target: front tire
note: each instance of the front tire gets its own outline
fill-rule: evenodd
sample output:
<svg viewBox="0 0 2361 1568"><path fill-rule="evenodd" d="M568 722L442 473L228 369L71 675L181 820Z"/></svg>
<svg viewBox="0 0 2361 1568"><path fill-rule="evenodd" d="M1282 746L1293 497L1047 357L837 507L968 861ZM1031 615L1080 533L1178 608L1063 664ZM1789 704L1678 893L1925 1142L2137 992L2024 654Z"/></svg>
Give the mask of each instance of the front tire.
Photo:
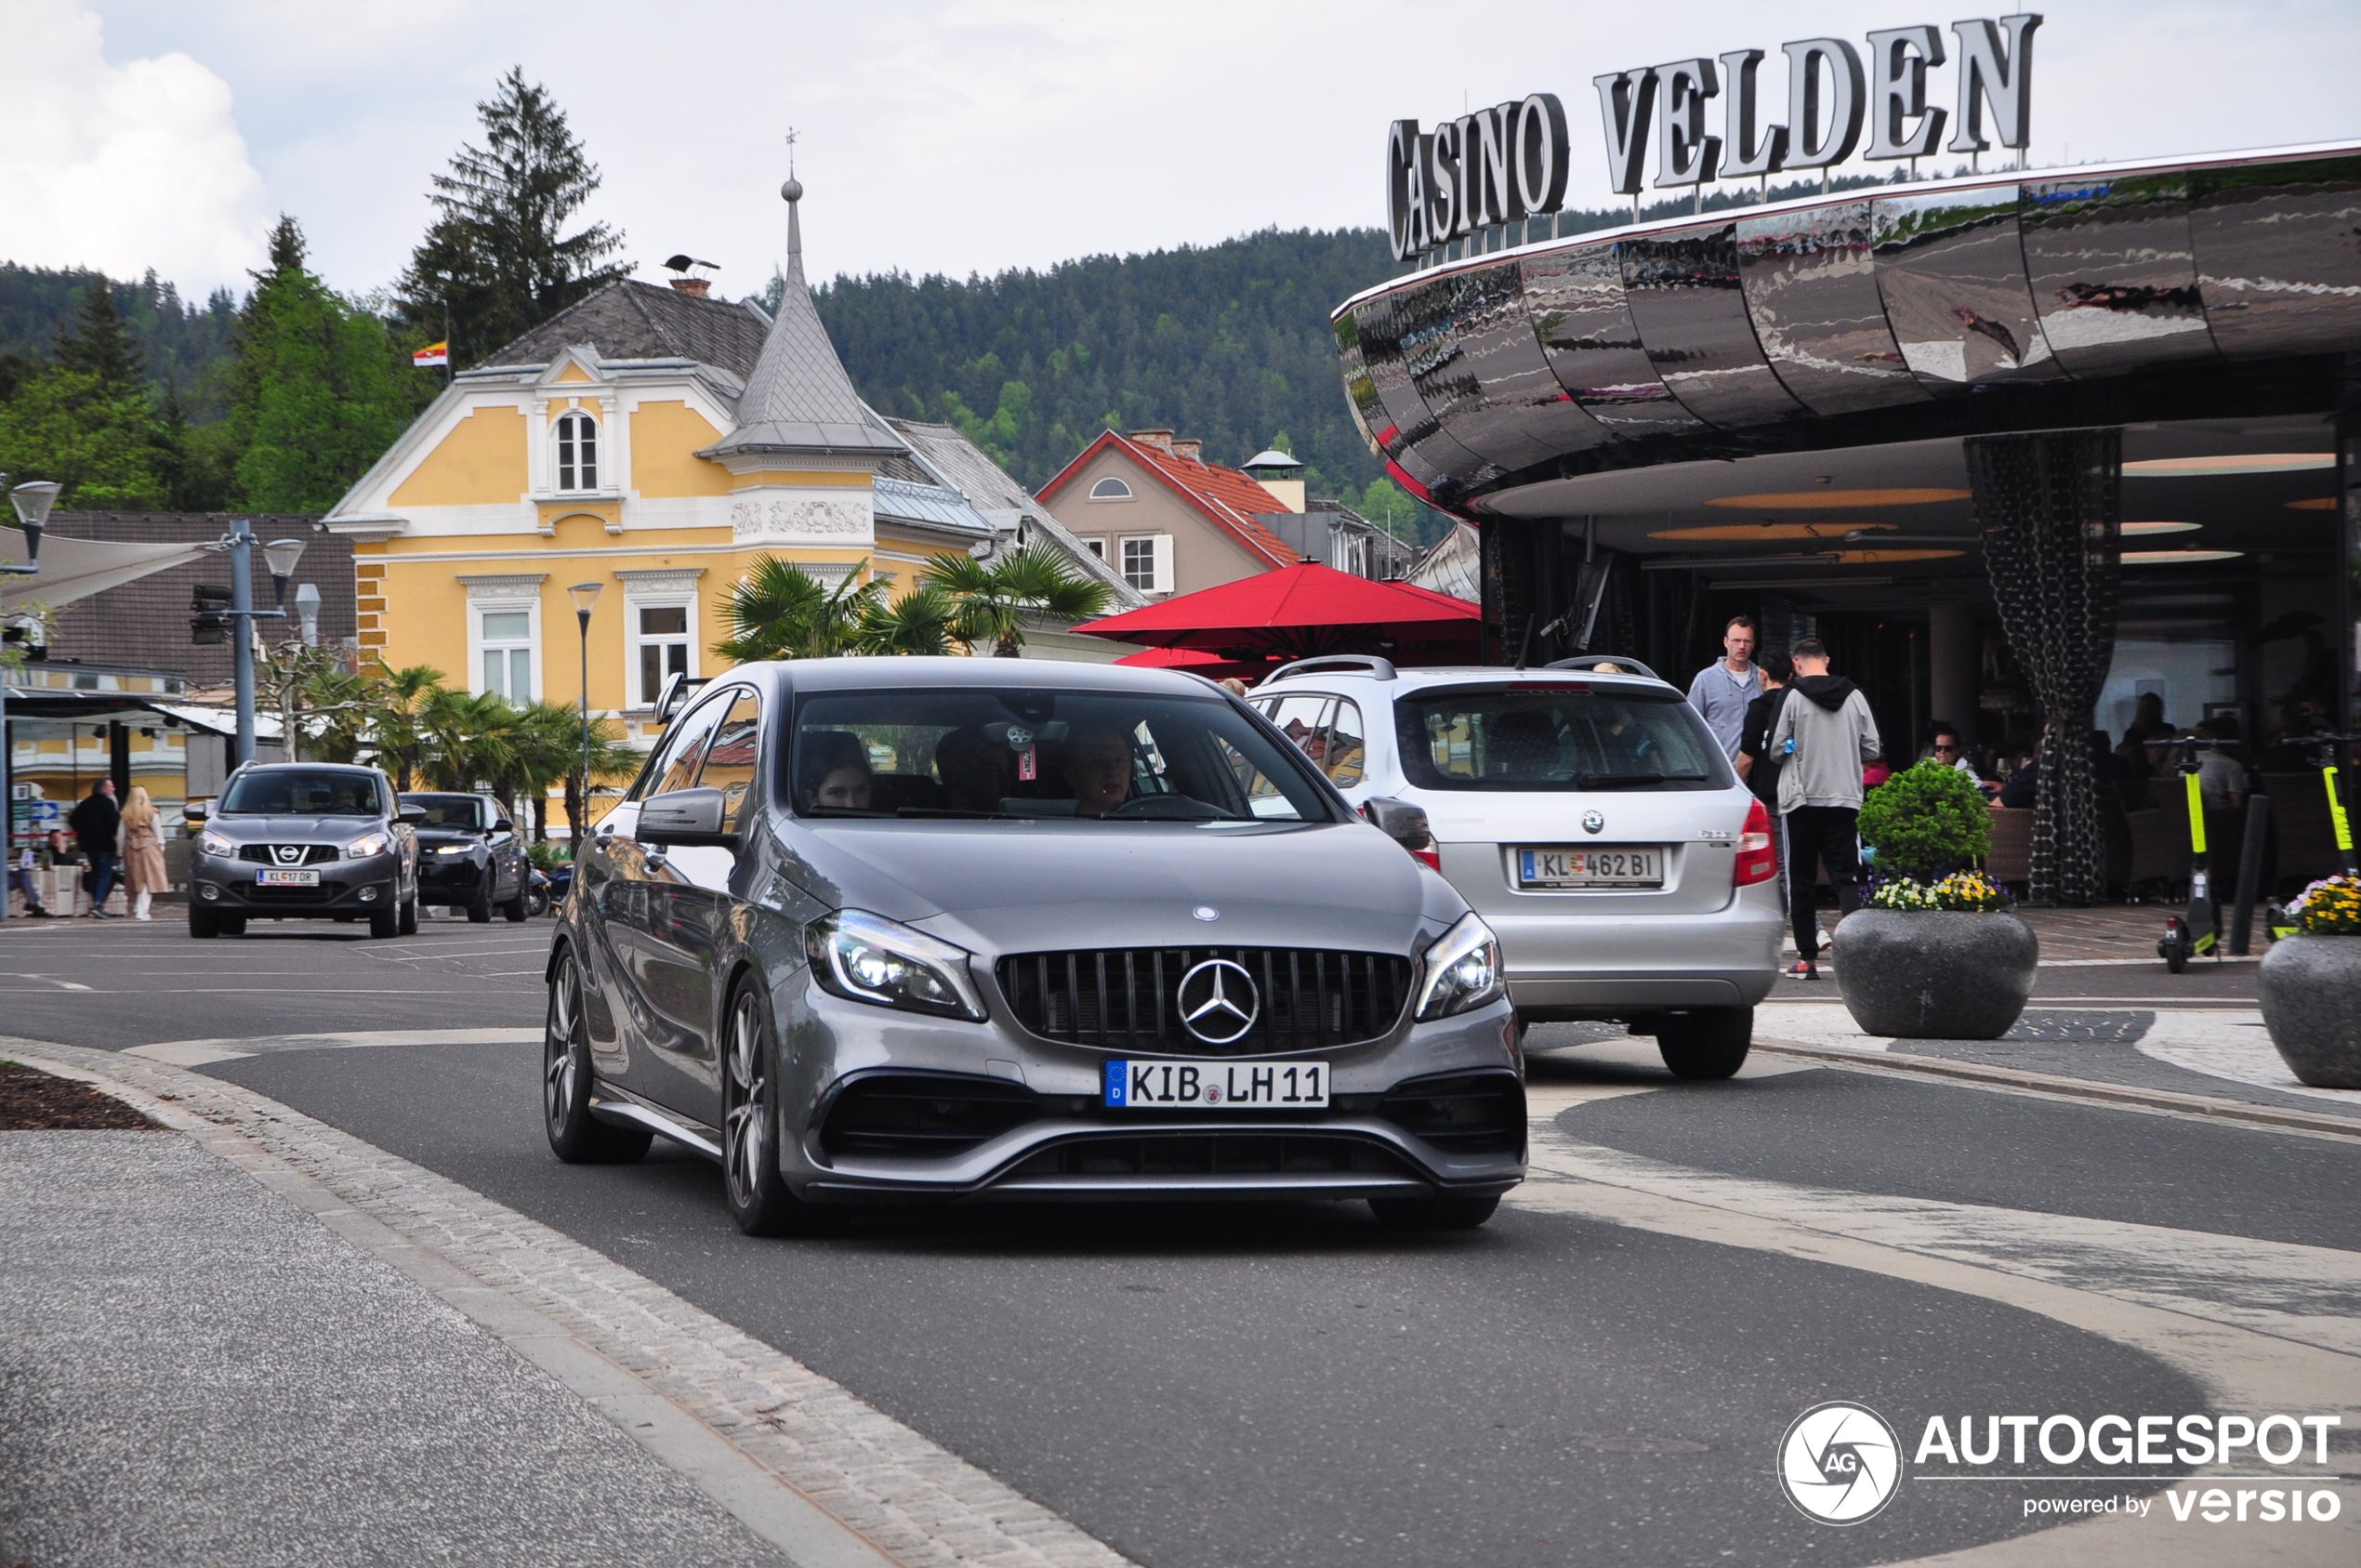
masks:
<svg viewBox="0 0 2361 1568"><path fill-rule="evenodd" d="M1750 1048L1753 1009L1749 1008L1700 1009L1665 1017L1659 1024L1656 1036L1661 1056L1668 1069L1678 1078L1692 1080L1726 1079L1735 1074L1744 1064Z"/></svg>
<svg viewBox="0 0 2361 1568"><path fill-rule="evenodd" d="M795 1197L779 1167L777 1136L784 1120L779 1111L778 1055L769 1005L758 985L750 978L742 980L731 1002L722 1079L725 1188L732 1217L745 1233L756 1236L813 1235L835 1228L836 1214Z"/></svg>
<svg viewBox="0 0 2361 1568"><path fill-rule="evenodd" d="M399 903L394 903L372 911L369 916L369 931L372 939L390 939L399 935L401 924Z"/></svg>
<svg viewBox="0 0 2361 1568"><path fill-rule="evenodd" d="M654 1136L649 1129L615 1127L599 1120L588 1109L593 1081L583 1004L581 970L570 948L561 951L550 982L546 1013L542 1087L546 1131L552 1152L568 1164L611 1164L634 1162L646 1153Z"/></svg>
<svg viewBox="0 0 2361 1568"><path fill-rule="evenodd" d="M1499 1204L1498 1195L1478 1196L1447 1194L1425 1198L1371 1198L1368 1205L1379 1224L1391 1230L1414 1231L1455 1231L1478 1229L1491 1218Z"/></svg>
<svg viewBox="0 0 2361 1568"><path fill-rule="evenodd" d="M241 914L218 914L214 916L216 928L221 935L231 937L243 937L246 932L247 916Z"/></svg>
<svg viewBox="0 0 2361 1568"><path fill-rule="evenodd" d="M211 912L198 907L192 903L188 912L188 929L191 939L209 940L218 938L220 934L218 918Z"/></svg>
<svg viewBox="0 0 2361 1568"><path fill-rule="evenodd" d="M493 868L487 867L479 884L473 899L466 907L466 916L469 923L480 924L490 923L493 914L492 897L494 876Z"/></svg>
<svg viewBox="0 0 2361 1568"><path fill-rule="evenodd" d="M402 937L417 935L419 916L417 900L414 897L400 905L398 923L398 934Z"/></svg>
<svg viewBox="0 0 2361 1568"><path fill-rule="evenodd" d="M521 923L531 918L534 912L531 907L529 876L520 874L514 897L500 906L506 920L511 923Z"/></svg>

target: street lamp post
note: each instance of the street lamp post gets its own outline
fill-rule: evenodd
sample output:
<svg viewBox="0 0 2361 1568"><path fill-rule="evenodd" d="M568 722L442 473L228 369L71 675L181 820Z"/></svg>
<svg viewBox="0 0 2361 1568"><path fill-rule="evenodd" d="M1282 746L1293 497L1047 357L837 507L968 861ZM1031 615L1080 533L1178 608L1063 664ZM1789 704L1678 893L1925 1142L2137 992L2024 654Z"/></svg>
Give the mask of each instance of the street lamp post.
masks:
<svg viewBox="0 0 2361 1568"><path fill-rule="evenodd" d="M581 676L580 697L582 747L582 781L578 808L584 820L570 824L576 847L582 842L589 810L590 780L590 731L587 713L587 631L593 609L602 588L602 584L591 582L573 586L567 590L577 616L581 646Z"/></svg>
<svg viewBox="0 0 2361 1568"><path fill-rule="evenodd" d="M252 547L256 542L248 519L233 519L230 533L209 548L229 553L231 560L231 606L228 613L233 621L236 733L233 768L252 761L255 748L255 674L253 652L253 621L263 618L284 618L287 583L305 547L301 539L280 539L262 547L274 585L274 609L262 611L253 608L250 574ZM291 737L282 736L283 751L292 751Z"/></svg>
<svg viewBox="0 0 2361 1568"><path fill-rule="evenodd" d="M0 561L0 573L14 575L37 574L39 549L46 519L62 487L58 481L33 481L19 485L9 494L26 538L25 564ZM0 671L0 860L8 863L0 868L0 923L7 919L8 884L15 868L15 814L11 770L12 753L7 735L7 680ZM0 475L0 486L5 486L7 475Z"/></svg>

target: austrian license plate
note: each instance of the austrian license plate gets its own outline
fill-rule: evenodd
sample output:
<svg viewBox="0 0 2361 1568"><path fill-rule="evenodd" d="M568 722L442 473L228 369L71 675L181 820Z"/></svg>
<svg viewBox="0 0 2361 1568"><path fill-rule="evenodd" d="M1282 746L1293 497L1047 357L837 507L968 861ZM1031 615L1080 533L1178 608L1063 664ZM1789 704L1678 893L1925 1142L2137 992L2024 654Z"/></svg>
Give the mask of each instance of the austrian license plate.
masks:
<svg viewBox="0 0 2361 1568"><path fill-rule="evenodd" d="M1517 850L1518 887L1527 889L1659 888L1663 885L1664 850L1657 845L1572 848L1529 848Z"/></svg>
<svg viewBox="0 0 2361 1568"><path fill-rule="evenodd" d="M1113 1061L1105 1063L1104 1105L1115 1108L1190 1109L1325 1108L1329 1104L1329 1071L1324 1062L1250 1063L1215 1061Z"/></svg>
<svg viewBox="0 0 2361 1568"><path fill-rule="evenodd" d="M320 883L320 873L315 869L285 869L270 868L259 871L257 876L257 883L264 886L317 887Z"/></svg>

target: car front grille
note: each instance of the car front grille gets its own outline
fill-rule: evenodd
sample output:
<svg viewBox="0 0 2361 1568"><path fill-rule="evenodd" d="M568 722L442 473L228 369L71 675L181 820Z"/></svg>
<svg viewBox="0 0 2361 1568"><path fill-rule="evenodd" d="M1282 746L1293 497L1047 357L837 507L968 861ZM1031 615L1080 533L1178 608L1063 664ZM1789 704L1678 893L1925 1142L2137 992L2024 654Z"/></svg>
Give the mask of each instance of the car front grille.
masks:
<svg viewBox="0 0 2361 1568"><path fill-rule="evenodd" d="M268 865L280 866L331 863L341 858L342 851L339 846L318 844L297 846L278 846L263 844L245 844L239 848L239 858L244 861ZM305 851L300 859L282 860L277 857L277 850L282 848L299 848Z"/></svg>
<svg viewBox="0 0 2361 1568"><path fill-rule="evenodd" d="M1003 995L1025 1029L1047 1038L1128 1050L1246 1056L1342 1047L1379 1037L1393 1027L1407 1000L1412 965L1406 957L1390 955L1300 949L1212 947L1088 950L1009 955L995 968ZM1240 1038L1218 1045L1201 1040L1183 1028L1179 995L1182 980L1196 965L1221 958L1242 967L1255 983L1257 1007L1253 1022Z"/></svg>

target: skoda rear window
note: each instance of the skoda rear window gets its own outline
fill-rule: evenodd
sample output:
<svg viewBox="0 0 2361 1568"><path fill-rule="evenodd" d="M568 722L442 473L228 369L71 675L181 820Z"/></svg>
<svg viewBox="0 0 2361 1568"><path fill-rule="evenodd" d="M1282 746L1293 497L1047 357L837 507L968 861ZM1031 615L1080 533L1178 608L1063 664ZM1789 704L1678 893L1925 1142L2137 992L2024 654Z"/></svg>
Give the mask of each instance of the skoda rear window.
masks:
<svg viewBox="0 0 2361 1568"><path fill-rule="evenodd" d="M1686 702L1675 694L1571 685L1442 686L1405 695L1395 703L1398 744L1406 779L1421 789L1519 792L1724 788L1733 781L1728 766L1709 732Z"/></svg>
<svg viewBox="0 0 2361 1568"><path fill-rule="evenodd" d="M1225 701L1126 692L960 689L935 691L872 691L811 694L798 702L785 792L800 816L1214 822L1323 822L1334 820L1328 797L1299 758Z"/></svg>

